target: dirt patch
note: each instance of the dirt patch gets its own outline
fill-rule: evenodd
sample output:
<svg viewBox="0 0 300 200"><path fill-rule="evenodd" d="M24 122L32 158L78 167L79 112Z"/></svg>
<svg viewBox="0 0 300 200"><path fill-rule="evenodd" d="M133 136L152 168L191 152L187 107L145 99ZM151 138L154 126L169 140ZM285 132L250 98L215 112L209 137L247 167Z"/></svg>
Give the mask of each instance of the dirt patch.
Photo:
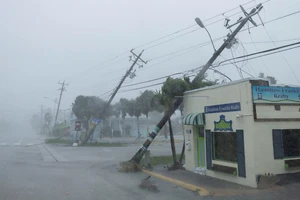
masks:
<svg viewBox="0 0 300 200"><path fill-rule="evenodd" d="M124 161L126 162L121 162L117 168L118 172L133 173L142 171L141 170L141 169L139 165L135 163L128 161Z"/></svg>

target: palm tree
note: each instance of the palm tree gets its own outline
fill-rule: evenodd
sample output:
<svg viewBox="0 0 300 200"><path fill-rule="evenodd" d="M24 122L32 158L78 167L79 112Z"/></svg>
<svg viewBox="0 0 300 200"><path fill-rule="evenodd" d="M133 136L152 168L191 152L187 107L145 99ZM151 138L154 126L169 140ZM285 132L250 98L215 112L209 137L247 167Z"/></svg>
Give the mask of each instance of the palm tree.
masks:
<svg viewBox="0 0 300 200"><path fill-rule="evenodd" d="M163 110L164 113L168 111L172 105L173 102L171 98L169 98L166 94L161 92L162 91L157 91L159 92L156 92L152 100L152 106L156 108L157 111L159 111ZM173 163L175 167L178 164L176 156L176 152L174 138L173 132L171 119L168 120L169 127L170 139L172 153L173 159Z"/></svg>
<svg viewBox="0 0 300 200"><path fill-rule="evenodd" d="M147 133L149 133L149 128L148 119L149 111L150 113L153 109L152 105L151 104L151 100L152 100L154 96L154 92L150 90L148 90L144 91L140 96L139 99L141 103L141 109L142 115L143 113L146 117L146 123L147 129Z"/></svg>

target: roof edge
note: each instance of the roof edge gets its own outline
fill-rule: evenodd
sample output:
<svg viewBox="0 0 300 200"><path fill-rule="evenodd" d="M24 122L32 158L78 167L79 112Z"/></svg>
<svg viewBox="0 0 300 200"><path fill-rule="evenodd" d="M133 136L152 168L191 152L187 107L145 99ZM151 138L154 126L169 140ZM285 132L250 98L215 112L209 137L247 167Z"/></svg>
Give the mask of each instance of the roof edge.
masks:
<svg viewBox="0 0 300 200"><path fill-rule="evenodd" d="M265 81L269 81L269 79L263 78L257 78L249 77L251 78L247 78L234 81L230 82L217 85L210 86L202 88L197 88L199 89L190 90L183 93L186 94L187 94L196 92L206 90L222 87L227 86L234 85L240 83L252 81L262 80Z"/></svg>

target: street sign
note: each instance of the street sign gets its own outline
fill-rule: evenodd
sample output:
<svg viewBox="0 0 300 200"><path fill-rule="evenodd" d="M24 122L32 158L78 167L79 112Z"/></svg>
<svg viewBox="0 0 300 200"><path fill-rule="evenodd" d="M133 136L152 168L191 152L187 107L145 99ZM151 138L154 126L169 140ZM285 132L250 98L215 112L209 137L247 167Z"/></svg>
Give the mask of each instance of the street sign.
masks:
<svg viewBox="0 0 300 200"><path fill-rule="evenodd" d="M77 120L76 122L75 120L75 131L80 131L81 127L81 121Z"/></svg>
<svg viewBox="0 0 300 200"><path fill-rule="evenodd" d="M97 118L93 118L93 121L96 123L100 123L101 121L101 119Z"/></svg>

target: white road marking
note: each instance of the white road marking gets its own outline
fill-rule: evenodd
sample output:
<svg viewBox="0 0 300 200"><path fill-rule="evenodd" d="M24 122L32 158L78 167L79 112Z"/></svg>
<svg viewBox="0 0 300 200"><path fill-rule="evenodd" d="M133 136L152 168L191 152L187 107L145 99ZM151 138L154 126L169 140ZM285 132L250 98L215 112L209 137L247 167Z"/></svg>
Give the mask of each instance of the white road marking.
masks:
<svg viewBox="0 0 300 200"><path fill-rule="evenodd" d="M8 144L6 143L0 143L0 146L6 146Z"/></svg>
<svg viewBox="0 0 300 200"><path fill-rule="evenodd" d="M21 144L24 137L22 137L19 142L19 144Z"/></svg>
<svg viewBox="0 0 300 200"><path fill-rule="evenodd" d="M108 152L112 151L109 149L103 149L104 151Z"/></svg>
<svg viewBox="0 0 300 200"><path fill-rule="evenodd" d="M34 143L28 143L27 146L29 146L36 145Z"/></svg>
<svg viewBox="0 0 300 200"><path fill-rule="evenodd" d="M22 137L18 143L14 143L14 146L20 146L24 137Z"/></svg>

